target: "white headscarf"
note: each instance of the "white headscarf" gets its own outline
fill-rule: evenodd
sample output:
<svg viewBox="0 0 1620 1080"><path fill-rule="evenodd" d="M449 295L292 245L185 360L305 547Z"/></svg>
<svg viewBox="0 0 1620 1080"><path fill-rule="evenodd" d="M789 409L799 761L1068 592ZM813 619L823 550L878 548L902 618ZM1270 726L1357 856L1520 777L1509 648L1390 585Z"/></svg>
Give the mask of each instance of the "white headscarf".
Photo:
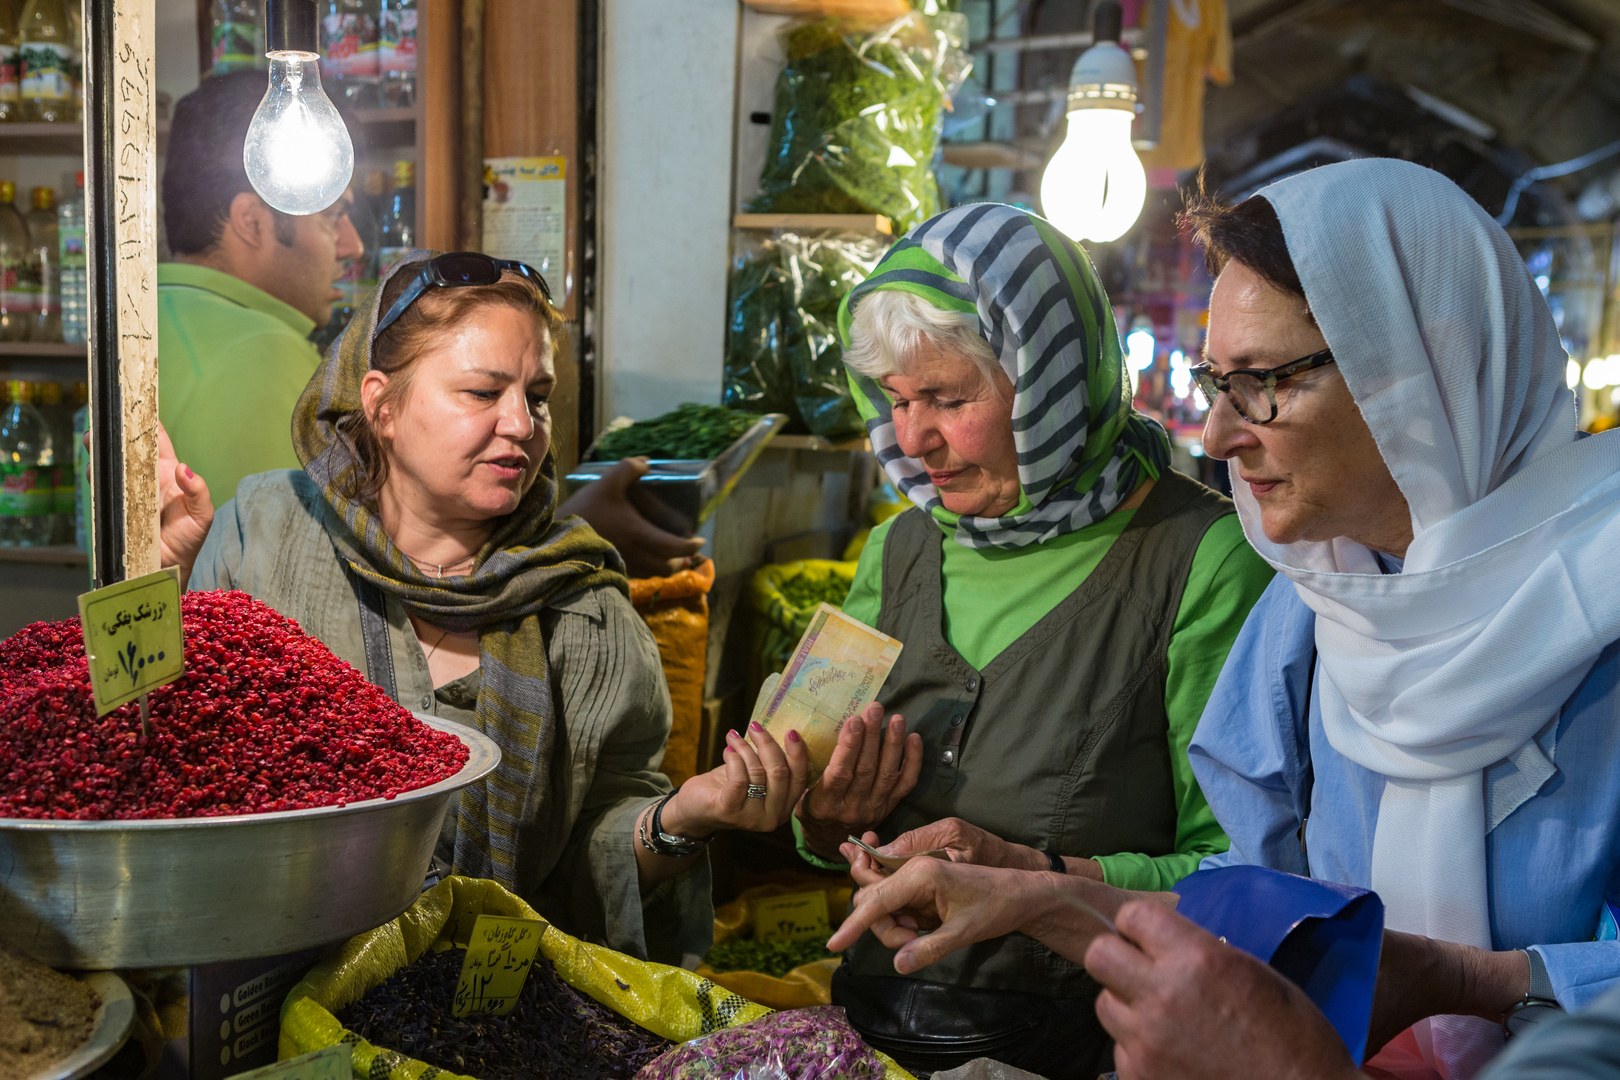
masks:
<svg viewBox="0 0 1620 1080"><path fill-rule="evenodd" d="M1262 190L1275 208L1313 315L1411 511L1414 537L1400 575L1382 575L1370 550L1349 540L1273 544L1260 529L1260 510L1246 484L1236 484L1236 500L1249 540L1317 614L1321 713L1328 740L1337 752L1387 778L1373 841L1370 884L1384 899L1390 928L1490 949L1487 877L1485 768L1528 751L1620 630L1613 575L1620 544L1620 432L1576 440L1576 408L1565 382L1566 357L1548 307L1507 235L1467 194L1438 173L1408 162L1373 159L1323 166ZM1483 1027L1450 1020L1433 1031L1452 1076L1472 1073L1463 1042L1498 1043Z"/></svg>

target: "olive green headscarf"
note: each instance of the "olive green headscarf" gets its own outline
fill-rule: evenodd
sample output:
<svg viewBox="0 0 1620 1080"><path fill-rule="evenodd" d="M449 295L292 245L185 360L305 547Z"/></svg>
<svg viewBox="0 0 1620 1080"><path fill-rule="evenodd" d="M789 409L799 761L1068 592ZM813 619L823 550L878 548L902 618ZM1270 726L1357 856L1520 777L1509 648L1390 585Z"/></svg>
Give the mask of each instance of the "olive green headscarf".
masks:
<svg viewBox="0 0 1620 1080"><path fill-rule="evenodd" d="M394 275L412 273L438 252L414 251L379 283L314 374L294 410L292 436L296 452L332 509L326 526L339 555L359 578L400 599L409 612L436 626L479 632L481 682L475 713L479 728L501 747L502 763L487 779L462 791L454 856L456 872L494 879L522 893L547 875L562 846L536 834L533 825L550 820L550 768L558 731L540 615L546 606L590 588L610 586L629 594L623 563L616 550L576 516L554 522L558 491L555 462L548 449L537 478L516 509L500 521L465 576L435 578L424 574L390 541L373 508L343 496L339 482L355 466L350 443L337 431L340 420L361 409L360 384L371 367L371 342L384 288Z"/></svg>

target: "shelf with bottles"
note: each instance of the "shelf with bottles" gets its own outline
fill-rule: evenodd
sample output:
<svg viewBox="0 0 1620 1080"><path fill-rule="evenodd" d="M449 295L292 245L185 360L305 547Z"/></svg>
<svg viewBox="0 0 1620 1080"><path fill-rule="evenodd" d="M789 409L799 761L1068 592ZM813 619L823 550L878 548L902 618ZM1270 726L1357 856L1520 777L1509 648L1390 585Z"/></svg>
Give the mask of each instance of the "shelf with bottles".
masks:
<svg viewBox="0 0 1620 1080"><path fill-rule="evenodd" d="M80 343L10 341L0 341L0 360L8 358L19 358L58 361L71 361L81 363L87 360L87 344Z"/></svg>

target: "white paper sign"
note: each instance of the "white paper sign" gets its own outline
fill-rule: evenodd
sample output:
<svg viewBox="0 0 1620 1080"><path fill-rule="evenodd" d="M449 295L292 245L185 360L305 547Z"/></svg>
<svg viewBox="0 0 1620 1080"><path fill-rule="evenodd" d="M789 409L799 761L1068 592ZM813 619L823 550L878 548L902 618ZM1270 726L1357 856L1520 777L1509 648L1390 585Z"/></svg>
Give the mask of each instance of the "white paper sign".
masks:
<svg viewBox="0 0 1620 1080"><path fill-rule="evenodd" d="M496 257L523 261L542 273L560 305L564 301L567 283L565 277L567 206L566 201L566 159L559 156L543 157L506 157L485 159L484 252Z"/></svg>

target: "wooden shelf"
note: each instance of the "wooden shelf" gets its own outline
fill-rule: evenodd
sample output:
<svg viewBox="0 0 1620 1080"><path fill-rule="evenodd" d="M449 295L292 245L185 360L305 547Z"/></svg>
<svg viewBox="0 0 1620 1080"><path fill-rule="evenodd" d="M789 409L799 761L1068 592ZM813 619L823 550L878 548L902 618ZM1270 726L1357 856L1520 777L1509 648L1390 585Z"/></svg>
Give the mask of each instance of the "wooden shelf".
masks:
<svg viewBox="0 0 1620 1080"><path fill-rule="evenodd" d="M49 564L71 566L88 566L88 557L86 553L71 545L56 545L36 547L18 547L0 546L0 563Z"/></svg>
<svg viewBox="0 0 1620 1080"><path fill-rule="evenodd" d="M11 342L0 342L0 358L12 357L19 358L65 360L86 360L88 354L86 344Z"/></svg>
<svg viewBox="0 0 1620 1080"><path fill-rule="evenodd" d="M881 215L839 214L744 214L734 215L733 226L741 230L829 230L859 232L882 235L892 235L893 228L890 219Z"/></svg>
<svg viewBox="0 0 1620 1080"><path fill-rule="evenodd" d="M417 110L414 106L393 108L355 109L351 114L360 129L361 150L403 149L416 146L416 132Z"/></svg>
<svg viewBox="0 0 1620 1080"><path fill-rule="evenodd" d="M80 123L0 123L0 154L21 154L79 156L83 154L83 129Z"/></svg>

